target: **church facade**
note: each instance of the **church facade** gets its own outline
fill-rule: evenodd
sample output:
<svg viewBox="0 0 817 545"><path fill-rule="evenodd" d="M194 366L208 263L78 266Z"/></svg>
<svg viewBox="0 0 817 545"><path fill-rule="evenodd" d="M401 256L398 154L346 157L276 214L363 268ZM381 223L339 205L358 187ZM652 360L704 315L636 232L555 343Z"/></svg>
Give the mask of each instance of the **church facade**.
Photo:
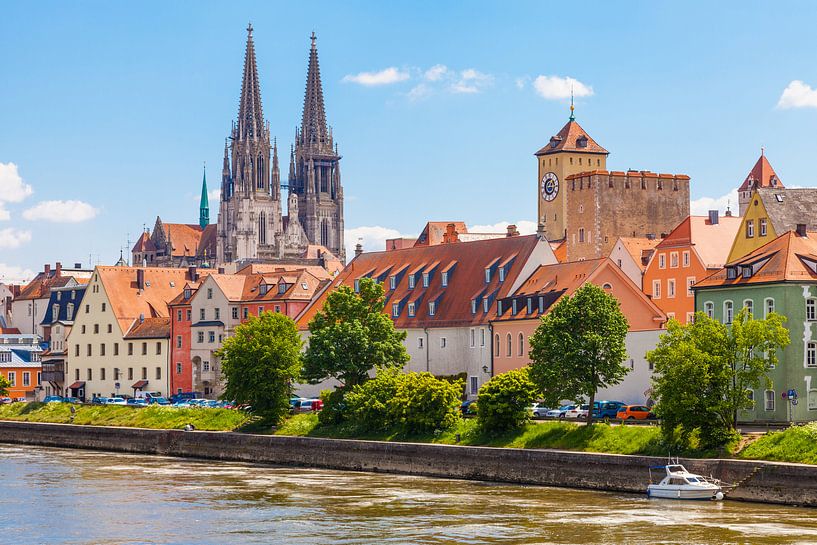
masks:
<svg viewBox="0 0 817 545"><path fill-rule="evenodd" d="M295 142L290 151L290 164L287 184L282 186L277 141L270 137L269 123L264 119L252 29L250 25L248 32L238 117L225 144L216 242L218 263L257 261L295 260L312 253L328 253L345 262L343 235L343 191L340 177L339 154L326 118L315 37L312 33L301 126L296 132ZM286 215L283 214L282 187L288 188Z"/></svg>

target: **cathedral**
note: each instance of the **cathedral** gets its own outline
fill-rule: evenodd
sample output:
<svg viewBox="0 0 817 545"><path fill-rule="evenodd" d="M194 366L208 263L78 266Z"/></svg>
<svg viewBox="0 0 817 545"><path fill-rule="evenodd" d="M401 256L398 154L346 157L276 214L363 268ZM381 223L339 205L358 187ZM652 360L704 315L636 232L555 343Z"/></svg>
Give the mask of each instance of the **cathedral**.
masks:
<svg viewBox="0 0 817 545"><path fill-rule="evenodd" d="M315 37L312 33L301 125L296 131L294 145L290 149L290 162L287 184L281 184L277 141L271 138L268 123L264 118L251 24L248 31L238 117L225 144L217 232L217 263L241 261L287 261L327 252L345 262L343 234L343 192L340 176L340 157L330 128L327 124ZM282 209L282 186L288 190L285 216Z"/></svg>

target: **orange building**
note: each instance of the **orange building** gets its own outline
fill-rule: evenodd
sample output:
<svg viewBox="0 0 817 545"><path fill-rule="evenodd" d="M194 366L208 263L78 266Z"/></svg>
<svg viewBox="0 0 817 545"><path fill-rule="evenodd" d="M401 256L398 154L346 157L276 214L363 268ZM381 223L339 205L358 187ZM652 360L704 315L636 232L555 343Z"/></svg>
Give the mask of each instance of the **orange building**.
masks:
<svg viewBox="0 0 817 545"><path fill-rule="evenodd" d="M730 216L719 217L717 211L711 211L709 216L689 216L658 244L644 273L643 290L662 311L666 313L668 318L674 318L683 324L690 323L695 310L694 294L692 290L693 285L721 268L727 261L728 255L741 223L741 218Z"/></svg>

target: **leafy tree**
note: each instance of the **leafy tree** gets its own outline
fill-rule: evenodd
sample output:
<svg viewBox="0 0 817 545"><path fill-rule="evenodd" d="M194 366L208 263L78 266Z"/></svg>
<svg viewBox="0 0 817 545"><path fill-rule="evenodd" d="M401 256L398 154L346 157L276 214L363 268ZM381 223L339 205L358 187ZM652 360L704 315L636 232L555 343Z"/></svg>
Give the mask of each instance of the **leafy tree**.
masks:
<svg viewBox="0 0 817 545"><path fill-rule="evenodd" d="M222 372L227 384L221 398L234 400L239 403L251 405L254 413L260 416L266 421L277 423L288 413L293 384L299 377L302 365L301 352L302 343L294 321L281 313L264 312L258 317L252 317L246 322L236 327L234 335L224 341L223 347L216 352L222 363Z"/></svg>
<svg viewBox="0 0 817 545"><path fill-rule="evenodd" d="M530 418L529 407L538 395L538 390L530 378L529 367L513 370L494 376L480 388L477 407L477 413L480 426L487 431L504 431L522 427Z"/></svg>
<svg viewBox="0 0 817 545"><path fill-rule="evenodd" d="M626 357L625 340L629 325L616 299L597 286L589 283L576 290L572 297L563 297L541 321L530 341L530 377L542 393L546 403L554 407L563 399L577 400L589 398L588 424L592 423L592 409L598 388L619 384L629 370L623 364Z"/></svg>
<svg viewBox="0 0 817 545"><path fill-rule="evenodd" d="M317 383L329 378L337 378L347 389L367 381L369 372L374 368L401 367L410 359L403 343L407 333L397 331L391 319L383 313L384 305L384 289L371 279L365 278L359 281L359 294L346 286L341 286L328 296L322 310L318 312L309 325L310 335L309 344L304 357L303 378L312 383Z"/></svg>
<svg viewBox="0 0 817 545"><path fill-rule="evenodd" d="M8 394L8 389L13 385L6 378L1 375L0 376L0 396L7 396Z"/></svg>
<svg viewBox="0 0 817 545"><path fill-rule="evenodd" d="M354 387L345 397L349 417L357 425L369 431L380 431L390 429L396 422L396 417L394 409L391 403L397 392L404 375L397 368L384 368L378 372L376 377Z"/></svg>
<svg viewBox="0 0 817 545"><path fill-rule="evenodd" d="M448 428L454 425L459 419L460 396L464 385L461 381L440 380L427 372L402 374L395 394L389 404L395 419L406 433L419 433Z"/></svg>
<svg viewBox="0 0 817 545"><path fill-rule="evenodd" d="M745 307L734 319L732 325L725 325L698 312L693 323L682 325L673 320L669 322L667 333L662 336L655 350L648 352L647 358L654 366L656 374L653 380L655 397L659 400L655 412L662 420L662 434L670 441L679 433L681 442L687 443L690 435L695 429L699 429L702 446L710 448L723 446L735 433L739 411L752 408L748 390L769 385L768 372L778 361L777 352L790 343L788 330L783 326L785 318L773 312L765 319L755 320Z"/></svg>

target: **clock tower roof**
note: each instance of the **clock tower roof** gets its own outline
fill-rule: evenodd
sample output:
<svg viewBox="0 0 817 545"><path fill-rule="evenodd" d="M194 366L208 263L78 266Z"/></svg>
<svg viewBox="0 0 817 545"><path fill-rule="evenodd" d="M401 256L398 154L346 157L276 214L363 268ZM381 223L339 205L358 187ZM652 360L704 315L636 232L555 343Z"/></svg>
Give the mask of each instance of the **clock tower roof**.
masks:
<svg viewBox="0 0 817 545"><path fill-rule="evenodd" d="M610 154L607 150L602 147L591 137L587 133L574 119L572 115L567 124L554 136L552 136L549 143L536 152L536 156L547 155L560 152L574 152L596 154Z"/></svg>

